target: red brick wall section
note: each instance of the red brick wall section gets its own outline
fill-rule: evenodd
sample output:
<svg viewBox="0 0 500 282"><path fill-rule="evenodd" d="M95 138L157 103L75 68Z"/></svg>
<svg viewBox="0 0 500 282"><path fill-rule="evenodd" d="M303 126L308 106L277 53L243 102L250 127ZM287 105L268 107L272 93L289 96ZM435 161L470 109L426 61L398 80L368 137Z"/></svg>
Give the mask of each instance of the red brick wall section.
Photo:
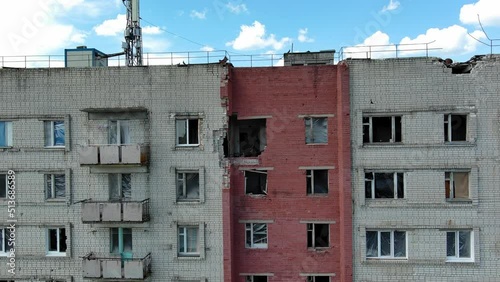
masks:
<svg viewBox="0 0 500 282"><path fill-rule="evenodd" d="M331 281L351 281L352 277L350 172L349 133L349 96L347 84L349 79L346 66L307 66L252 68L233 68L231 76L232 97L230 101L233 113L237 113L239 118L258 116L273 116L267 120L267 148L259 157L259 167L272 167L268 174L268 195L264 197L249 196L244 194L244 174L237 165L232 165L231 174L230 200L224 190L224 204L232 207L224 207L224 212L231 212L231 216L224 216L226 226L230 220L231 244L232 252L225 252L230 258L224 257L226 281L245 281L240 273L273 273L268 281L305 281L304 273L336 273ZM307 166L335 166L329 173L329 194L325 196L306 196L306 171L298 168ZM306 145L304 119L299 115L326 115L335 115L328 118L328 143L323 145ZM244 224L240 220L273 220L268 226L268 249L245 249ZM330 227L330 248L321 251L309 250L307 246L307 221L336 221Z"/></svg>

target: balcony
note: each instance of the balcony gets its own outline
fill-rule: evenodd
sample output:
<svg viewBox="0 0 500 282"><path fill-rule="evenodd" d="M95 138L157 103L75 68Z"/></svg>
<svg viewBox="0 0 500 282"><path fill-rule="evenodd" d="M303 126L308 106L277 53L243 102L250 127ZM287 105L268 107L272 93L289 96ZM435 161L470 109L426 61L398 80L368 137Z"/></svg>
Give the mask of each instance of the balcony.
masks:
<svg viewBox="0 0 500 282"><path fill-rule="evenodd" d="M121 257L109 258L96 258L93 253L91 253L83 257L82 268L83 272L82 274L84 279L91 279L95 281L110 281L108 280L117 281L142 280L147 279L151 272L151 253L142 258L138 258L122 259Z"/></svg>
<svg viewBox="0 0 500 282"><path fill-rule="evenodd" d="M127 165L144 166L148 164L149 145L141 144L132 144L122 145L109 144L105 145L90 145L79 148L80 161L80 165Z"/></svg>
<svg viewBox="0 0 500 282"><path fill-rule="evenodd" d="M82 223L140 223L150 221L149 206L149 199L146 199L142 201L110 202L97 202L91 201L82 203Z"/></svg>

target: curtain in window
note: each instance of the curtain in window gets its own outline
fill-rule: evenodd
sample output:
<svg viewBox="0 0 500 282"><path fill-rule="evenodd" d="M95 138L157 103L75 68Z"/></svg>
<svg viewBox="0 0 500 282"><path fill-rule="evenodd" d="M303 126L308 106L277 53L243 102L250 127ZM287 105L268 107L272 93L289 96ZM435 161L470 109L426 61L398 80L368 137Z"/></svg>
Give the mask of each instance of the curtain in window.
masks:
<svg viewBox="0 0 500 282"><path fill-rule="evenodd" d="M459 231L459 257L464 258L470 258L471 256L471 247L470 249L471 243L471 233L468 231Z"/></svg>
<svg viewBox="0 0 500 282"><path fill-rule="evenodd" d="M313 118L313 142L316 143L327 143L327 119L325 118Z"/></svg>
<svg viewBox="0 0 500 282"><path fill-rule="evenodd" d="M121 195L123 199L131 199L131 174L122 174L122 178L121 185L122 194Z"/></svg>
<svg viewBox="0 0 500 282"><path fill-rule="evenodd" d="M4 121L0 122L0 147L4 147L8 145L7 143L6 128L6 122L2 122Z"/></svg>
<svg viewBox="0 0 500 282"><path fill-rule="evenodd" d="M366 234L366 256L369 257L377 257L378 255L378 236L377 231L367 231Z"/></svg>
<svg viewBox="0 0 500 282"><path fill-rule="evenodd" d="M176 128L177 144L183 145L181 144L187 144L187 135L186 120L184 119L178 119L180 120L176 120Z"/></svg>
<svg viewBox="0 0 500 282"><path fill-rule="evenodd" d="M455 198L464 199L470 198L469 197L469 186L468 173L459 173L455 172L453 175L454 178Z"/></svg>
<svg viewBox="0 0 500 282"><path fill-rule="evenodd" d="M199 174L197 173L186 173L186 198L191 199L198 199L199 197Z"/></svg>
<svg viewBox="0 0 500 282"><path fill-rule="evenodd" d="M130 128L129 121L125 120L122 120L118 123L120 123L120 144L130 144Z"/></svg>
<svg viewBox="0 0 500 282"><path fill-rule="evenodd" d="M65 181L65 175L54 175L54 182L56 198L61 198L65 197L65 190L66 186Z"/></svg>
<svg viewBox="0 0 500 282"><path fill-rule="evenodd" d="M64 146L65 144L65 136L64 121L54 121L54 146Z"/></svg>

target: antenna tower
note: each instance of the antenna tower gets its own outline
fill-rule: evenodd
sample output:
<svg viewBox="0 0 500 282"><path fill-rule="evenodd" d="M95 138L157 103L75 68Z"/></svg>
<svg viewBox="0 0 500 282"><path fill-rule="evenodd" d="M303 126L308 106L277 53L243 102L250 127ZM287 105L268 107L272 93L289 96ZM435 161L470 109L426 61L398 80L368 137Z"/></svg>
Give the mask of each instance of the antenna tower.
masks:
<svg viewBox="0 0 500 282"><path fill-rule="evenodd" d="M126 28L124 33L125 41L122 45L126 56L126 66L142 66L142 31L140 26L139 5L139 0L122 0L127 10L126 21L127 19Z"/></svg>

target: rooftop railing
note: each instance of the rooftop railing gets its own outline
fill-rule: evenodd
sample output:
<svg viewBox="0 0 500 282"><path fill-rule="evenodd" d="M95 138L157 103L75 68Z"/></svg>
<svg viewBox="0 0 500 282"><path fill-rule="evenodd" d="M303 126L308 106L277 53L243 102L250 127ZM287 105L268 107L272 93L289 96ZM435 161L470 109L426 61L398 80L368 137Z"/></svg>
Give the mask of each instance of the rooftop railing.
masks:
<svg viewBox="0 0 500 282"><path fill-rule="evenodd" d="M341 48L339 54L339 60L342 61L342 60L355 58L360 59L394 58L414 56L422 56L429 57L432 51L440 50L443 48L432 48L428 46L436 41L426 43L402 44L378 45L368 45L346 46Z"/></svg>

